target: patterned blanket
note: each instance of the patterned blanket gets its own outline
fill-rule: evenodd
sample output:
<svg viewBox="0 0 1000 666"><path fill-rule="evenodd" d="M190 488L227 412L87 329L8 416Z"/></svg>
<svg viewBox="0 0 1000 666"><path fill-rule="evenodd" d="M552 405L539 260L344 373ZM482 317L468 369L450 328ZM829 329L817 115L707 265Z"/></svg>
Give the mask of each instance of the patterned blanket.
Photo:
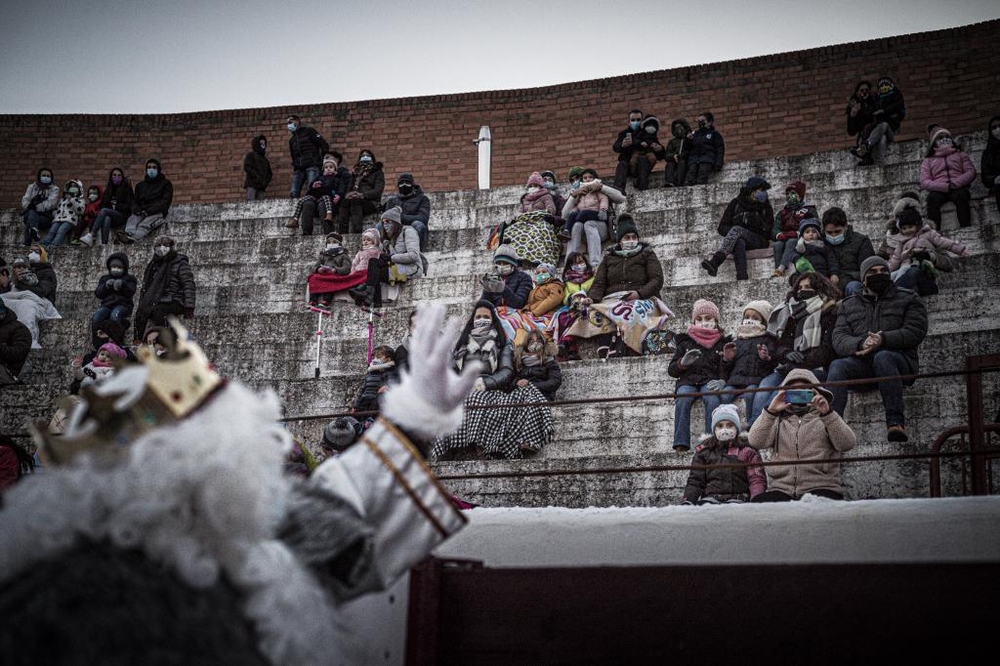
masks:
<svg viewBox="0 0 1000 666"><path fill-rule="evenodd" d="M627 346L641 355L643 351L642 343L648 333L655 330L667 330L668 320L675 315L662 300L657 298L629 301L621 300L627 292L616 292L607 296L602 302L590 305L582 316L573 323L564 334L587 339L602 334L619 332Z"/></svg>

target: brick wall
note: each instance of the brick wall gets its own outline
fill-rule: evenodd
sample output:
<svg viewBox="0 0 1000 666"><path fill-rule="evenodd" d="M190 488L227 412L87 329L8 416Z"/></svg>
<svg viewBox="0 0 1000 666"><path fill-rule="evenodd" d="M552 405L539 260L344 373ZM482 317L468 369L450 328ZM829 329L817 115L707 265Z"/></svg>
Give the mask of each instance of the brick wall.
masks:
<svg viewBox="0 0 1000 666"><path fill-rule="evenodd" d="M351 165L360 148L370 147L385 164L390 188L399 172L410 169L427 190L474 189L477 183L477 147L472 143L483 123L493 130L493 185L523 183L530 171L551 168L563 177L574 164L592 165L602 173L613 171L615 159L610 145L634 105L657 115L665 126L677 115L692 120L700 111L711 110L726 141L728 159L750 159L828 150L849 145L843 115L847 99L858 79L892 75L906 97L908 113L900 139L923 138L925 124L935 121L956 132L984 129L988 118L1000 111L1000 19L969 26L775 55L540 88L328 104L155 115L0 115L0 207L15 205L40 164L53 168L58 184L71 177L104 184L111 166L122 165L135 183L140 177L146 157L158 156L175 187L175 202L214 202L238 200L243 180L242 161L251 137L261 132L270 139L269 156L276 175L270 196L285 196L290 178L285 117L292 112L323 133L334 148L343 152Z"/></svg>

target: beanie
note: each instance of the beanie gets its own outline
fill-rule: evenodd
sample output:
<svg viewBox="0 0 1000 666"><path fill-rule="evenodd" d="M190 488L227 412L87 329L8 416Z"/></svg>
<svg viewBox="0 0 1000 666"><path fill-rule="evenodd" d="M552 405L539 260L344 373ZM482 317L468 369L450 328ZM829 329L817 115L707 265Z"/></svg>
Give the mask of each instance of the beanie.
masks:
<svg viewBox="0 0 1000 666"><path fill-rule="evenodd" d="M806 189L805 183L800 180L796 180L788 184L785 189L785 192L792 191L796 192L800 200L804 200Z"/></svg>
<svg viewBox="0 0 1000 666"><path fill-rule="evenodd" d="M742 428L739 411L736 405L732 404L723 404L713 410L711 417L711 425L713 433L717 424L722 421L731 421L737 427L737 433L742 432Z"/></svg>
<svg viewBox="0 0 1000 666"><path fill-rule="evenodd" d="M322 162L324 166L329 163L335 165L333 166L338 166L339 160L333 155L329 153L323 156Z"/></svg>
<svg viewBox="0 0 1000 666"><path fill-rule="evenodd" d="M710 316L718 322L720 319L719 309L715 303L705 299L698 299L694 304L692 314L692 323L698 316L705 315Z"/></svg>
<svg viewBox="0 0 1000 666"><path fill-rule="evenodd" d="M899 230L904 226L922 226L922 218L920 212L914 207L905 207L896 214L896 225Z"/></svg>
<svg viewBox="0 0 1000 666"><path fill-rule="evenodd" d="M553 264L542 262L537 265L535 269L541 269L547 272L552 276L557 276L557 269Z"/></svg>
<svg viewBox="0 0 1000 666"><path fill-rule="evenodd" d="M615 240L620 242L623 236L628 233L633 233L638 235L638 230L631 215L627 214L623 214L618 217L616 228Z"/></svg>
<svg viewBox="0 0 1000 666"><path fill-rule="evenodd" d="M545 184L540 173L536 171L532 173L529 177L527 181L527 186L536 186L541 187Z"/></svg>
<svg viewBox="0 0 1000 666"><path fill-rule="evenodd" d="M867 258L861 263L860 270L862 283L865 280L870 269L875 266L884 266L888 271L889 267L888 263L882 256L874 255Z"/></svg>
<svg viewBox="0 0 1000 666"><path fill-rule="evenodd" d="M94 327L95 331L103 331L108 337L112 341L121 346L125 338L125 330L122 324L111 319L106 319L98 322Z"/></svg>
<svg viewBox="0 0 1000 666"><path fill-rule="evenodd" d="M751 176L746 182L744 187L748 192L760 189L770 190L771 186L764 178L757 176Z"/></svg>
<svg viewBox="0 0 1000 666"><path fill-rule="evenodd" d="M361 237L362 241L367 238L369 240L376 246L380 243L381 237L377 229L369 228L362 233Z"/></svg>
<svg viewBox="0 0 1000 666"><path fill-rule="evenodd" d="M927 126L927 131L930 143L933 145L934 143L942 134L951 136L951 133L945 128L936 124L931 124Z"/></svg>
<svg viewBox="0 0 1000 666"><path fill-rule="evenodd" d="M494 252L493 259L494 263L501 261L514 265L516 268L519 264L520 258L513 246L506 244L501 244Z"/></svg>
<svg viewBox="0 0 1000 666"><path fill-rule="evenodd" d="M412 185L414 184L414 178L412 173L406 172L402 172L397 181L397 186L406 183Z"/></svg>
<svg viewBox="0 0 1000 666"><path fill-rule="evenodd" d="M108 342L101 346L98 351L104 351L114 358L122 360L127 358L126 352L121 347L114 343Z"/></svg>
<svg viewBox="0 0 1000 666"><path fill-rule="evenodd" d="M772 306L767 300L756 300L750 302L745 306L743 311L751 310L756 312L761 315L764 321L767 322L772 311Z"/></svg>
<svg viewBox="0 0 1000 666"><path fill-rule="evenodd" d="M328 241L332 240L338 244L342 244L343 240L342 235L336 232L331 232L326 235L326 240Z"/></svg>
<svg viewBox="0 0 1000 666"><path fill-rule="evenodd" d="M545 170L547 171L542 171L540 175L541 175L543 179L547 177L551 178L554 183L557 179L554 172L550 170Z"/></svg>
<svg viewBox="0 0 1000 666"><path fill-rule="evenodd" d="M819 220L814 217L807 217L800 220L799 231L799 235L801 236L806 228L813 227L822 232Z"/></svg>
<svg viewBox="0 0 1000 666"><path fill-rule="evenodd" d="M355 418L347 416L338 418L328 423L324 429L323 438L323 445L336 451L341 452L348 448L355 440L358 434L358 422Z"/></svg>
<svg viewBox="0 0 1000 666"><path fill-rule="evenodd" d="M386 221L386 220L396 222L394 223L401 224L401 216L402 212L400 207L395 206L383 212L381 216L381 220Z"/></svg>

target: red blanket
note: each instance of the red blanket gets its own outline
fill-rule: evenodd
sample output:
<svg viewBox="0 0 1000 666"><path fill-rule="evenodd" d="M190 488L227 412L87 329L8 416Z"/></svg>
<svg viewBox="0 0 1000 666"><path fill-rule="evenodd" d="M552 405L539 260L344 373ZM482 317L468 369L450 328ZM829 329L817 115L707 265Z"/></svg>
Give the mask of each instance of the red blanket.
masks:
<svg viewBox="0 0 1000 666"><path fill-rule="evenodd" d="M314 273L308 277L308 285L310 294L320 294L341 291L366 283L367 277L367 270L353 272L346 275L338 275L334 273L323 274L319 273Z"/></svg>

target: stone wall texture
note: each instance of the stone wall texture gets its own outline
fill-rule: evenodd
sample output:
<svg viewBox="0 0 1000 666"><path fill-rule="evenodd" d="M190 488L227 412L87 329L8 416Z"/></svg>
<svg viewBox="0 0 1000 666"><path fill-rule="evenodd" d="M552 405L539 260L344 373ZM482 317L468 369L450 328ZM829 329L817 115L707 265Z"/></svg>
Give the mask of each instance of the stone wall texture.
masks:
<svg viewBox="0 0 1000 666"><path fill-rule="evenodd" d="M472 141L484 123L493 129L493 186L521 183L531 171L551 167L563 177L570 165L587 164L607 173L616 163L610 146L631 107L656 114L663 123L711 110L727 143L729 159L754 159L834 149L848 145L842 113L857 80L892 75L906 96L908 113L900 139L923 138L925 125L934 121L957 133L984 129L988 117L1000 111L1000 19L956 28L726 62L694 66L540 88L283 107L149 115L0 115L0 203L13 206L40 165L52 167L60 184L70 177L104 184L110 167L120 164L136 181L148 156L159 156L175 186L176 203L237 201L243 181L242 160L252 135L267 134L275 177L270 196L286 196L290 175L285 116L295 112L352 160L361 148L370 147L385 163L390 185L400 171L412 170L427 190L438 191L476 188L477 149Z"/></svg>

